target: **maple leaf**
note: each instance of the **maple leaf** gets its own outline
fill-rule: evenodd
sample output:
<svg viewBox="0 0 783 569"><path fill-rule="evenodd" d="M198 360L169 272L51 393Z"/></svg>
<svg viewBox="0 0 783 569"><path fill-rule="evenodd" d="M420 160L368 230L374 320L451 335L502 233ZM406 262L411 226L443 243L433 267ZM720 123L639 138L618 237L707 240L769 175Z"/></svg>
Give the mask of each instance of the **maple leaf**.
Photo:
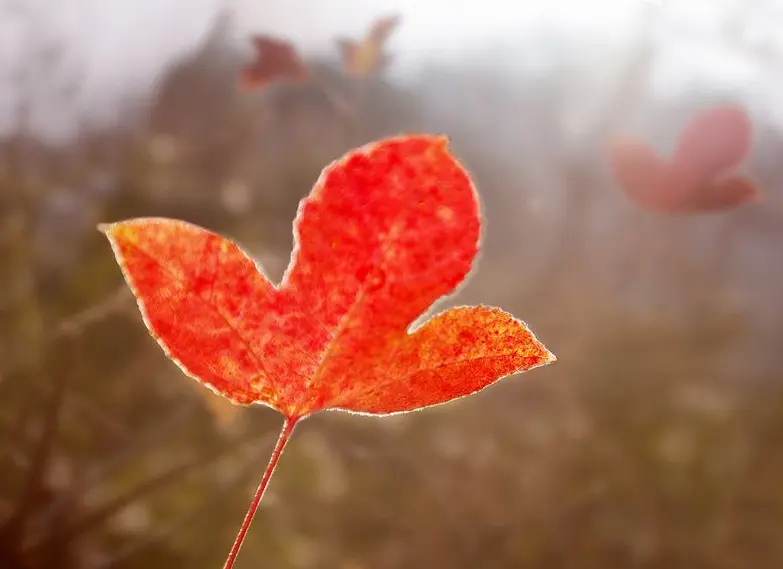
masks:
<svg viewBox="0 0 783 569"><path fill-rule="evenodd" d="M286 81L299 82L304 80L308 75L306 67L296 50L290 42L264 35L256 35L252 39L256 54L254 62L243 69L240 78L240 87L244 90L253 90L262 88L276 81Z"/></svg>
<svg viewBox="0 0 783 569"><path fill-rule="evenodd" d="M761 196L756 185L750 178L734 172L750 152L752 126L749 118L742 108L730 105L721 105L704 111L689 121L683 129L672 159L667 161L659 156L646 142L625 136L617 136L609 144L610 165L616 181L635 202L650 210L669 213L680 212L709 212L729 210Z"/></svg>
<svg viewBox="0 0 783 569"><path fill-rule="evenodd" d="M387 139L356 149L325 168L309 196L301 202L294 226L295 248L281 284L274 285L238 245L204 228L181 221L161 218L143 218L102 225L151 334L185 373L237 404L267 404L287 418L272 458L225 567L231 567L275 464L298 421L321 410L334 409L376 415L404 412L444 403L479 391L503 377L555 361L554 357L535 337L525 324L499 309L483 306L451 308L412 330L410 325L438 299L454 292L469 274L478 250L481 219L476 191L466 170L449 151L446 137L418 135Z"/></svg>
<svg viewBox="0 0 783 569"><path fill-rule="evenodd" d="M364 39L359 42L344 38L338 38L336 42L340 51L344 70L346 74L354 76L366 76L380 71L387 67L390 61L390 56L384 52L385 44L391 34L398 25L401 19L399 15L388 16L374 22Z"/></svg>

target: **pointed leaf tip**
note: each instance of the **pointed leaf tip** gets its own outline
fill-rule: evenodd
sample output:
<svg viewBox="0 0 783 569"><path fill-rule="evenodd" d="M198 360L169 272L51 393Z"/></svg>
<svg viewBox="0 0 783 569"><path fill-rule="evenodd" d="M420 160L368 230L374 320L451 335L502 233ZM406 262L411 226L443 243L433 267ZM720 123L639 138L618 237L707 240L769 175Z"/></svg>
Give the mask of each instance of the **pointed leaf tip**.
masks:
<svg viewBox="0 0 783 569"><path fill-rule="evenodd" d="M432 138L437 144L440 148L448 149L450 145L450 138L446 135L436 135Z"/></svg>

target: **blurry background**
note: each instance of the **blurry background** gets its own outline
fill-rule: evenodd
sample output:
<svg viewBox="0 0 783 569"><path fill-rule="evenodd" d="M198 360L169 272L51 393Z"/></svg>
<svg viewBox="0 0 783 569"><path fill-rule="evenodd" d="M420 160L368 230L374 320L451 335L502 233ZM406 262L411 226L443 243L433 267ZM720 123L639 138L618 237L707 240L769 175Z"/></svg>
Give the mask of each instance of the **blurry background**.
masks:
<svg viewBox="0 0 783 569"><path fill-rule="evenodd" d="M450 302L500 305L527 321L560 361L445 407L383 420L327 412L298 428L239 558L238 567L373 569L400 568L783 568L783 169L778 158L783 148L783 0L551 0L547 2L372 0L113 0L0 0L0 568L221 567L270 452L282 419L269 409L232 407L183 375L147 334L105 238L95 230L96 223L143 215L178 217L215 229L241 242L279 280L289 259L295 210L325 164L356 145L403 131L444 131L477 180L487 221L483 254L469 284ZM755 122L755 149L744 170L762 184L763 200L723 214L668 217L641 211L612 183L604 149L609 134L629 131L668 153L685 121L701 108L727 100L745 105ZM307 57L313 80L242 93L235 86L240 69L252 60L251 33L269 33L292 41ZM383 75L357 78L342 74L335 36L361 37L373 20L392 13L403 18L387 45L393 60Z"/></svg>

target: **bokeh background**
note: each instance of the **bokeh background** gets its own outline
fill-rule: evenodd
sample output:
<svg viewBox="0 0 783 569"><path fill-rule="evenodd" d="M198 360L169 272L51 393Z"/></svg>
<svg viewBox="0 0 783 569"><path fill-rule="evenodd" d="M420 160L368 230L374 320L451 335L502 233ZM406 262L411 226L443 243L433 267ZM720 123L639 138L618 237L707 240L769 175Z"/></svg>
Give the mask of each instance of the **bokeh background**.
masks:
<svg viewBox="0 0 783 569"><path fill-rule="evenodd" d="M783 2L779 0L581 0L448 2L320 0L0 0L0 565L3 569L220 568L262 471L282 421L271 409L232 407L183 375L148 335L97 223L144 215L181 217L239 240L277 280L291 255L291 219L323 166L357 144L406 131L443 132L476 178L486 219L482 255L468 285L447 302L500 305L527 321L560 361L449 405L383 420L327 412L302 423L281 463L237 564L239 568L431 569L783 568L783 166ZM614 184L606 163L606 139L615 132L633 133L668 153L685 121L697 111L718 102L742 103L754 119L754 147L743 170L761 184L764 199L723 214L668 216L641 211ZM307 58L313 79L244 93L237 88L238 73L254 57L248 36L264 32L292 41ZM342 74L335 36L361 37L374 19L393 13L403 18L387 45L392 63L382 74L360 78Z"/></svg>

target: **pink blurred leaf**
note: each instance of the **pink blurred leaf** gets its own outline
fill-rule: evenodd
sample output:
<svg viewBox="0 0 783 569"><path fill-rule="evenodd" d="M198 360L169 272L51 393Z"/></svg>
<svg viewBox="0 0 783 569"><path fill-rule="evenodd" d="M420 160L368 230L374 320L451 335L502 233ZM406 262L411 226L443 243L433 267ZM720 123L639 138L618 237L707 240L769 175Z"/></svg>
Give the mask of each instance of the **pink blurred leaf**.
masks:
<svg viewBox="0 0 783 569"><path fill-rule="evenodd" d="M752 126L749 116L742 108L732 105L722 105L704 111L687 123L680 136L672 161L679 171L694 185L710 181L731 169L738 167L750 152L752 141Z"/></svg>
<svg viewBox="0 0 783 569"><path fill-rule="evenodd" d="M667 213L686 212L690 213L723 211L735 208L746 202L758 199L761 195L756 185L751 179L733 172L747 156L751 147L752 136L750 119L742 109L735 106L723 105L706 110L695 117L683 128L673 159L668 161L658 155L647 142L628 136L616 136L610 142L608 150L610 166L616 181L634 202L649 210Z"/></svg>

